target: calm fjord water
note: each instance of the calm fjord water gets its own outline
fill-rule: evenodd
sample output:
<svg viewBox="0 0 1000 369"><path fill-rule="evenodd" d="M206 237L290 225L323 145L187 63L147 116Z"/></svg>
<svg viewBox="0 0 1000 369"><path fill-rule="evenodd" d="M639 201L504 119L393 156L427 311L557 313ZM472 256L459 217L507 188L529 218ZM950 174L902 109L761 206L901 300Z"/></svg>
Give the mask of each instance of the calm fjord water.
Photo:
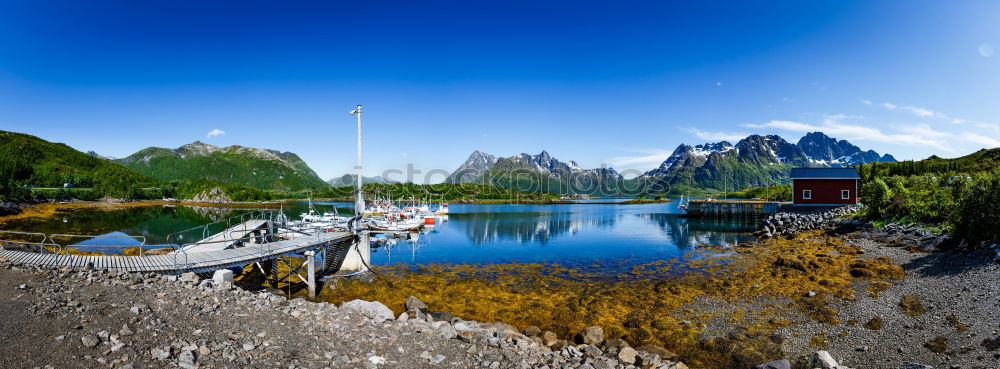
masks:
<svg viewBox="0 0 1000 369"><path fill-rule="evenodd" d="M373 249L372 264L381 265L400 263L415 265L434 263L470 263L475 264L521 262L555 263L566 266L587 267L594 265L627 267L631 265L678 258L704 244L729 245L752 240L752 224L678 218L676 203L629 205L589 204L584 202L570 205L451 205L449 216L430 231L408 240L399 240L395 246ZM49 218L15 220L2 225L2 229L50 233L134 235L146 237L146 244L165 243L167 234L247 211L210 208L167 207L143 207L111 211L83 210L61 213ZM350 203L321 203L313 203L320 212L336 209L343 215L352 214ZM285 207L283 212L295 218L307 209L307 203L294 203Z"/></svg>

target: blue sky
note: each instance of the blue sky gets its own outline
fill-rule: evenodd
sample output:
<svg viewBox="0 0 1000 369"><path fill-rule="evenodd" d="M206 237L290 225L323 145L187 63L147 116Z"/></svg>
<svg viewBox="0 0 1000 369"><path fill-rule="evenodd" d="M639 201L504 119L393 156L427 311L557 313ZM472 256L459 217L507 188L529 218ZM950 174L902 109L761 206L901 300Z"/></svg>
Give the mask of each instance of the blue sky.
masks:
<svg viewBox="0 0 1000 369"><path fill-rule="evenodd" d="M197 140L223 146L235 144L297 152L325 179L353 170L355 124L348 112L358 103L365 104L366 176L397 168L454 170L474 149L504 156L546 150L559 159L578 161L582 167L655 168L678 144L737 139L750 133L779 134L794 143L807 131L817 130L902 159L919 159L934 154L948 158L1000 145L1000 57L992 51L1000 46L999 1L764 1L743 3L642 1L410 1L388 2L37 1L4 3L0 12L0 129L22 132L120 158L147 146L176 147Z"/></svg>

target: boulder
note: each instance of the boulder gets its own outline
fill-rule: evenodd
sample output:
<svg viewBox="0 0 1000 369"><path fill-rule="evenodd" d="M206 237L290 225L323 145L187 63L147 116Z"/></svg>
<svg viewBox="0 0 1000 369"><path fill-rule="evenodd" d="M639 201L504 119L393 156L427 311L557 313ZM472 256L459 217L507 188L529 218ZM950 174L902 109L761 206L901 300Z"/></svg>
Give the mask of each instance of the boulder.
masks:
<svg viewBox="0 0 1000 369"><path fill-rule="evenodd" d="M366 301L358 299L343 303L340 307L356 311L361 313L367 317L372 319L375 323L381 323L387 320L391 320L395 318L393 313L389 308L377 301Z"/></svg>
<svg viewBox="0 0 1000 369"><path fill-rule="evenodd" d="M458 333L456 329L450 324L444 324L437 329L438 335L446 339L451 339L456 338Z"/></svg>
<svg viewBox="0 0 1000 369"><path fill-rule="evenodd" d="M534 326L531 326L526 328L523 332L525 336L531 337L538 336L541 332L541 331L538 327Z"/></svg>
<svg viewBox="0 0 1000 369"><path fill-rule="evenodd" d="M421 320L426 320L426 316L423 311L422 311L418 309L411 309L406 312L407 316L408 314L408 319Z"/></svg>
<svg viewBox="0 0 1000 369"><path fill-rule="evenodd" d="M558 341L558 338L557 334L551 331L544 331L541 335L542 342L544 346L551 347Z"/></svg>
<svg viewBox="0 0 1000 369"><path fill-rule="evenodd" d="M185 350L181 352L178 356L178 364L181 368L188 369L193 369L197 368L195 363L196 359L192 351Z"/></svg>
<svg viewBox="0 0 1000 369"><path fill-rule="evenodd" d="M818 351L813 355L811 364L813 368L828 369L839 369L839 364L832 357L827 351Z"/></svg>
<svg viewBox="0 0 1000 369"><path fill-rule="evenodd" d="M200 281L200 277L195 273L191 272L187 272L180 275L179 280L183 282L196 283Z"/></svg>
<svg viewBox="0 0 1000 369"><path fill-rule="evenodd" d="M791 369L791 363L787 360L776 360L770 362L753 366L752 369Z"/></svg>
<svg viewBox="0 0 1000 369"><path fill-rule="evenodd" d="M459 319L454 315L448 312L431 312L427 314L433 321L437 321L452 322Z"/></svg>
<svg viewBox="0 0 1000 369"><path fill-rule="evenodd" d="M661 359L666 360L671 360L677 357L676 354L662 347L653 345L644 345L637 348L638 351L645 352L658 355Z"/></svg>
<svg viewBox="0 0 1000 369"><path fill-rule="evenodd" d="M88 334L81 337L81 341L84 346L89 348L96 347L101 341L97 336Z"/></svg>
<svg viewBox="0 0 1000 369"><path fill-rule="evenodd" d="M630 347L625 347L620 350L616 356L621 363L630 364L634 364L636 361L636 357L638 354L638 352Z"/></svg>
<svg viewBox="0 0 1000 369"><path fill-rule="evenodd" d="M905 362L904 362L900 365L900 369L933 369L933 367L928 365L915 363Z"/></svg>
<svg viewBox="0 0 1000 369"><path fill-rule="evenodd" d="M602 357L604 353L601 349L596 346L592 345L581 345L582 349L583 355L589 358L594 359Z"/></svg>
<svg viewBox="0 0 1000 369"><path fill-rule="evenodd" d="M218 288L227 289L231 289L233 286L233 271L226 269L221 269L215 271L213 275L213 284Z"/></svg>
<svg viewBox="0 0 1000 369"><path fill-rule="evenodd" d="M604 342L604 351L610 353L617 354L622 348L627 347L631 347L625 340L619 339L611 339Z"/></svg>
<svg viewBox="0 0 1000 369"><path fill-rule="evenodd" d="M557 340L549 347L554 351L562 350L568 346L569 346L569 342L565 340Z"/></svg>
<svg viewBox="0 0 1000 369"><path fill-rule="evenodd" d="M576 335L575 340L577 344L583 344L596 345L602 343L604 340L604 332L602 328L595 326L591 326L586 328L580 332Z"/></svg>
<svg viewBox="0 0 1000 369"><path fill-rule="evenodd" d="M429 309L427 305L415 296L410 296L406 298L406 299L404 304L407 310L418 309L424 310Z"/></svg>

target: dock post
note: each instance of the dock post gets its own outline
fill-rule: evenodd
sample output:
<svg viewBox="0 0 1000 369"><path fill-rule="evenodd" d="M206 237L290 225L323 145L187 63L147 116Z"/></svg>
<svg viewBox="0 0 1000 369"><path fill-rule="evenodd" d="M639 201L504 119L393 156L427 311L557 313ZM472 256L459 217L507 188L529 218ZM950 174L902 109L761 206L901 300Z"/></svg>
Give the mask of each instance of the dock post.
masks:
<svg viewBox="0 0 1000 369"><path fill-rule="evenodd" d="M307 267L307 276L308 294L309 298L316 298L316 289L315 266L315 251L310 250L305 252Z"/></svg>

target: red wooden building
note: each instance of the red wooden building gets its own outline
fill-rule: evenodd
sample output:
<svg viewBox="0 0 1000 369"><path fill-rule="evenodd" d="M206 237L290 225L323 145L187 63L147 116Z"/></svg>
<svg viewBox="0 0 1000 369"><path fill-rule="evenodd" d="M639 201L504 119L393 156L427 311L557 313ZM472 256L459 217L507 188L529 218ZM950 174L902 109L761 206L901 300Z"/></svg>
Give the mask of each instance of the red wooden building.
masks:
<svg viewBox="0 0 1000 369"><path fill-rule="evenodd" d="M793 204L797 206L837 206L854 205L860 203L858 194L860 178L855 168L794 168L791 172L792 184Z"/></svg>

